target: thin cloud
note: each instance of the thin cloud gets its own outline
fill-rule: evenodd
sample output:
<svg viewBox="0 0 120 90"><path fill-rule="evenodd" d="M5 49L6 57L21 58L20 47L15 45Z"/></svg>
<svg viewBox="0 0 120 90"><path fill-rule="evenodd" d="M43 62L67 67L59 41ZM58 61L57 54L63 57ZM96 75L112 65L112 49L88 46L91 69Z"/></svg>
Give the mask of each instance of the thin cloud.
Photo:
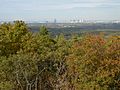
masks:
<svg viewBox="0 0 120 90"><path fill-rule="evenodd" d="M36 8L36 11L38 7L39 10L64 10L68 9L81 8L94 8L109 7L120 7L120 2L116 2L116 0L112 1L114 0L84 0L85 1L87 2L82 2L83 0L76 0L80 2L75 2L60 4L52 4L40 5L36 5L39 6L34 9L35 10Z"/></svg>
<svg viewBox="0 0 120 90"><path fill-rule="evenodd" d="M76 8L94 8L109 7L120 7L120 3L112 0L72 0L75 2L65 3L64 4L62 3L52 4L48 3L44 4L38 3L32 2L34 3L26 3L28 4L24 3L17 3L12 6L12 4L7 5L7 3L5 6L1 6L1 10L2 8L6 9L5 8L8 10L19 10L23 11L21 10L28 11L42 11L47 10L45 11L50 10L68 10ZM13 2L11 3L15 2L14 3L17 1L13 0L12 0Z"/></svg>
<svg viewBox="0 0 120 90"><path fill-rule="evenodd" d="M116 2L117 4L118 0L73 0L73 2L80 3L80 2L83 3L83 2L86 3L103 3Z"/></svg>
<svg viewBox="0 0 120 90"><path fill-rule="evenodd" d="M118 6L119 8L120 4L120 3L68 3L64 4L52 5L44 5L39 7L39 9L46 10L63 10L68 9L81 8L94 8L99 7L97 8L104 7L117 7ZM36 7L36 9L37 9L37 8Z"/></svg>
<svg viewBox="0 0 120 90"><path fill-rule="evenodd" d="M18 8L25 11L43 11L56 10L69 10L79 8L103 8L116 7L120 7L120 3L72 3L70 4L65 4L51 5L43 5L31 7L32 6L25 6L21 8Z"/></svg>

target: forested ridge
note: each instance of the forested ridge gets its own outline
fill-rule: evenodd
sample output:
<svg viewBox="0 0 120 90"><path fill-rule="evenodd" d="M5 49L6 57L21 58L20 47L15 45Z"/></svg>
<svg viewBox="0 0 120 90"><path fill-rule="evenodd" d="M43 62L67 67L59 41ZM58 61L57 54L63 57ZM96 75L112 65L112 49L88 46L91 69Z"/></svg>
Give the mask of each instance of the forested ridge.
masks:
<svg viewBox="0 0 120 90"><path fill-rule="evenodd" d="M107 36L106 38L102 32L100 35L95 35L87 34L83 36L80 36L74 35L70 37L72 38L66 39L63 34L57 35L54 37L51 36L46 27L42 26L41 27L39 32L35 33L31 32L26 24L22 21L16 21L12 23L4 23L0 25L0 90L120 90L120 36L116 35L117 36Z"/></svg>

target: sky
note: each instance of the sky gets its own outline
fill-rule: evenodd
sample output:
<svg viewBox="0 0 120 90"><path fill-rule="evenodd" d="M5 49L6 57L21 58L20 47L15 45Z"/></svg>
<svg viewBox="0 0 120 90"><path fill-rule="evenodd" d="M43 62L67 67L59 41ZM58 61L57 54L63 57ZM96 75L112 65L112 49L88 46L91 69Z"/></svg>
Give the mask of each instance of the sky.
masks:
<svg viewBox="0 0 120 90"><path fill-rule="evenodd" d="M55 18L59 20L63 20L78 19L97 20L120 20L120 0L0 0L0 21L23 20L28 21L51 20L55 19Z"/></svg>

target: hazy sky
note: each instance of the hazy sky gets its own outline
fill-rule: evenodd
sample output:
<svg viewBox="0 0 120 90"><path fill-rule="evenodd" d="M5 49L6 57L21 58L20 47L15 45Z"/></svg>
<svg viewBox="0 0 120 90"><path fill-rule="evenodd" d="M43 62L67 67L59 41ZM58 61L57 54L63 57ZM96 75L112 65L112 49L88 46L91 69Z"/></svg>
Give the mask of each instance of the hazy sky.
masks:
<svg viewBox="0 0 120 90"><path fill-rule="evenodd" d="M120 0L0 0L0 21L3 20L14 20L19 19L32 21L33 20L50 20L54 19L54 18L63 20L72 19L91 19L96 20L94 19L101 20L111 20L116 19L120 20Z"/></svg>

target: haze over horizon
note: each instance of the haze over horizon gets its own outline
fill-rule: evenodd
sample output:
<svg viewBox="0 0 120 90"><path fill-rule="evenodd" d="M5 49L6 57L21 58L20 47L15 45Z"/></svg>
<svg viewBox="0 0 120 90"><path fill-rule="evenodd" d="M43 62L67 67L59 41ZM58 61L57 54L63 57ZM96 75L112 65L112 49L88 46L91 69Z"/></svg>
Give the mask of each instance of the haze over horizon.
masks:
<svg viewBox="0 0 120 90"><path fill-rule="evenodd" d="M9 21L16 20L20 19L28 21L43 20L52 20L55 18L60 20L81 19L99 20L119 20L120 18L120 12L119 14L120 6L120 1L118 0L43 0L23 0L0 0L0 21Z"/></svg>

